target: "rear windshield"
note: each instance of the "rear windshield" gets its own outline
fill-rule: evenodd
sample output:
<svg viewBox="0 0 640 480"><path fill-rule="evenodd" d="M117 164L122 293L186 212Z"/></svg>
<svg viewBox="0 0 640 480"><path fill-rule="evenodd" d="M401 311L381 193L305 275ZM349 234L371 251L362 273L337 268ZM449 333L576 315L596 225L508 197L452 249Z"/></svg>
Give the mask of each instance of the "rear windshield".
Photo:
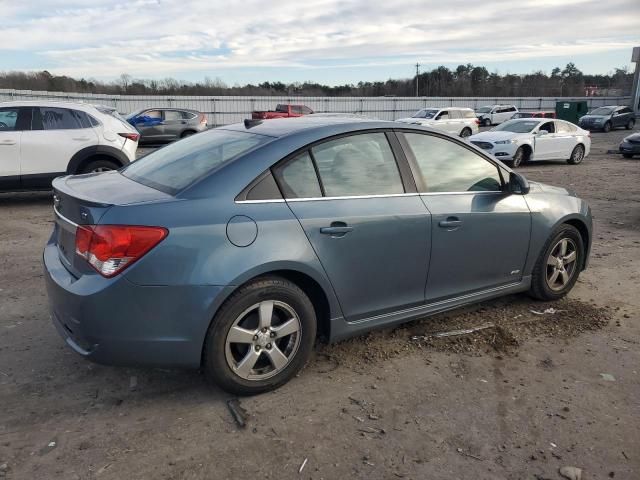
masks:
<svg viewBox="0 0 640 480"><path fill-rule="evenodd" d="M121 171L123 175L137 182L173 195L180 191L217 168L224 162L231 160L269 141L271 137L242 132L223 130L210 130L184 139L160 149L132 163Z"/></svg>

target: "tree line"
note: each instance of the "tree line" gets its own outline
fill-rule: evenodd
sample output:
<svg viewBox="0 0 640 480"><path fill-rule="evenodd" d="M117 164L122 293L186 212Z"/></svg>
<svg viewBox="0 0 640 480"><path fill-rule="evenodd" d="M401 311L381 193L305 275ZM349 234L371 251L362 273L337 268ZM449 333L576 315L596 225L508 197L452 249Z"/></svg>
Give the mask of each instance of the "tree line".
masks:
<svg viewBox="0 0 640 480"><path fill-rule="evenodd" d="M628 95L631 89L633 74L623 67L606 74L588 75L580 71L572 62L563 69L556 67L548 74L542 71L519 75L490 72L484 67L467 64L452 69L442 66L423 72L412 78L398 79L331 86L309 81L292 83L274 82L229 86L220 79L207 77L202 81L190 82L167 78L159 80L153 79L138 79L124 73L112 81L101 81L94 79L77 79L62 75L54 75L47 71L29 72L0 72L0 88L24 90L141 95L237 95L246 96L279 95L322 96L416 96L416 85L420 96L480 96L484 97L561 96L583 96L589 94L617 96Z"/></svg>

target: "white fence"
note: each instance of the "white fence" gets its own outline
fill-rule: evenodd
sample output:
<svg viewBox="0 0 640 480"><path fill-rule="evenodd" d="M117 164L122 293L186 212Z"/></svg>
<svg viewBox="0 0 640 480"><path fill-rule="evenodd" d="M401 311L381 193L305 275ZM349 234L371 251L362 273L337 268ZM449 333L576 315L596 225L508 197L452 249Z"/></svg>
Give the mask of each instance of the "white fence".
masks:
<svg viewBox="0 0 640 480"><path fill-rule="evenodd" d="M153 107L170 107L194 109L207 114L209 125L222 125L238 122L250 117L252 111L274 109L277 103L305 104L316 112L349 113L361 114L385 120L394 120L411 115L420 108L452 106L475 108L482 105L499 104L513 104L523 110L555 110L556 101L575 101L586 100L590 108L605 105L628 105L631 97L386 97L306 97L284 96L155 96L90 94L0 89L0 101L25 100L52 100L100 104L114 107L121 113L125 114L139 109Z"/></svg>

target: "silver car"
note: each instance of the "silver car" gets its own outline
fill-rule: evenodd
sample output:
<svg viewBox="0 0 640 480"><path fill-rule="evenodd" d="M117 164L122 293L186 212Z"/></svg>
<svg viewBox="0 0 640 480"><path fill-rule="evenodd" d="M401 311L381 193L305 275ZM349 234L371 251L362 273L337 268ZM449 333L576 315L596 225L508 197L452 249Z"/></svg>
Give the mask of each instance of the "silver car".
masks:
<svg viewBox="0 0 640 480"><path fill-rule="evenodd" d="M140 143L163 143L177 140L205 130L207 129L207 117L202 113L195 110L183 109L161 108L151 108L135 111L126 116L126 120L138 130L141 134Z"/></svg>

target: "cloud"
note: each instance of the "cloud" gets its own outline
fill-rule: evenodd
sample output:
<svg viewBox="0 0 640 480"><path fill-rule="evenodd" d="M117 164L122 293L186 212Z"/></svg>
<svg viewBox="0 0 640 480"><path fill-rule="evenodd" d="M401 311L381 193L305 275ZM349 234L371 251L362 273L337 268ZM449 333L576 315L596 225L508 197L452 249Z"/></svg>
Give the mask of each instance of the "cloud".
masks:
<svg viewBox="0 0 640 480"><path fill-rule="evenodd" d="M36 54L41 61L32 67L75 76L114 77L123 72L142 77L174 76L187 72L206 73L227 69L276 67L312 71L319 68L337 69L405 64L417 61L424 63L477 63L605 53L640 44L637 20L640 16L640 3L636 0L534 0L478 2L450 0L445 4L438 0L387 0L383 2L322 0L264 2L260 1L134 0L125 2L101 0L83 1L35 0L21 4L0 0L3 21L0 25L1 50Z"/></svg>

